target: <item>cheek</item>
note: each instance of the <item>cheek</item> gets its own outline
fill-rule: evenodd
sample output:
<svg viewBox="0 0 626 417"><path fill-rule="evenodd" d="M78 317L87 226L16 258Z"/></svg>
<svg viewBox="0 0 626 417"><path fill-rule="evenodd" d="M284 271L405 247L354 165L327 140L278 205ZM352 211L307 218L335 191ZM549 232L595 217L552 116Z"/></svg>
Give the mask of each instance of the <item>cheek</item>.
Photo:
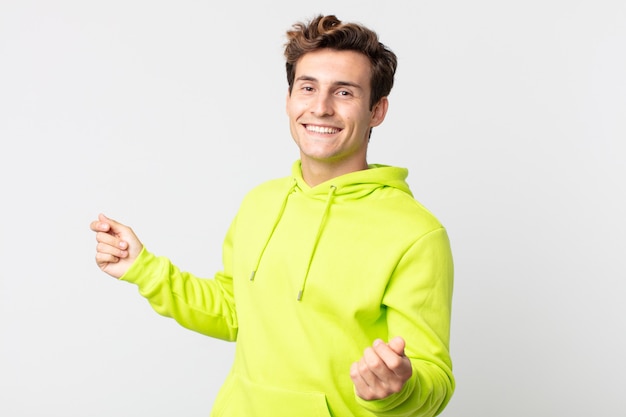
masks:
<svg viewBox="0 0 626 417"><path fill-rule="evenodd" d="M287 108L287 115L288 115L290 119L294 119L300 116L303 112L305 108L306 108L304 103L297 103L292 101L288 103Z"/></svg>

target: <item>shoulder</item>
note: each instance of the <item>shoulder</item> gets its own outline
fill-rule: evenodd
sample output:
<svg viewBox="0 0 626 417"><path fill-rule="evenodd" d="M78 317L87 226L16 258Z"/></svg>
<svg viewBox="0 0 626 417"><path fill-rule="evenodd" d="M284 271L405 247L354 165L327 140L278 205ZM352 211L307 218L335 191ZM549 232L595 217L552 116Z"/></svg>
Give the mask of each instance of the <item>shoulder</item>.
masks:
<svg viewBox="0 0 626 417"><path fill-rule="evenodd" d="M409 240L417 239L436 230L445 228L432 211L410 194L400 190L392 188L387 188L381 191L381 195L376 204L376 210L373 210L380 219L379 221L384 223L386 229L396 236L406 236Z"/></svg>

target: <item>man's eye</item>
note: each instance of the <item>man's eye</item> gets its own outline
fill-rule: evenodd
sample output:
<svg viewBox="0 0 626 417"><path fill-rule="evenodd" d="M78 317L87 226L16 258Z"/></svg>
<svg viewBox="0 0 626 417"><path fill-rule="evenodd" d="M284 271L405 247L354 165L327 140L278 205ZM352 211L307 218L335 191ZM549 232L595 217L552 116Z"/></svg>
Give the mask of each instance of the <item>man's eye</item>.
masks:
<svg viewBox="0 0 626 417"><path fill-rule="evenodd" d="M346 97L351 95L351 93L350 92L345 90L340 90L342 91L338 91L338 95Z"/></svg>

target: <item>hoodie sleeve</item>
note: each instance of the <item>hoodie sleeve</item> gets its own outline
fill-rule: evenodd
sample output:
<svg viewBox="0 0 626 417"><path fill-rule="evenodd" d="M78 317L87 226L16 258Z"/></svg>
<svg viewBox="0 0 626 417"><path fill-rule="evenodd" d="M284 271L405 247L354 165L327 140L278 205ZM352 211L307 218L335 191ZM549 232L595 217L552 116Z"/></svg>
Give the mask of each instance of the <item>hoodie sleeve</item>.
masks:
<svg viewBox="0 0 626 417"><path fill-rule="evenodd" d="M223 249L224 270L216 274L213 279L207 279L199 278L187 272L181 271L165 257L157 257L144 248L131 267L120 279L137 285L141 295L147 299L154 310L161 315L175 319L182 326L194 331L213 337L230 341L236 340L238 327L233 293L232 272L230 265L232 246L233 225L231 225L224 242Z"/></svg>
<svg viewBox="0 0 626 417"><path fill-rule="evenodd" d="M390 339L396 336L402 336L406 342L405 352L411 361L414 372L401 391L382 400L366 401L357 396L357 400L363 407L379 416L401 416L430 417L439 414L448 403L454 390L455 384L449 352L449 342L453 280L453 264L449 241L445 229L439 228L423 236L409 248L400 261L390 280L383 302L387 309L387 319Z"/></svg>

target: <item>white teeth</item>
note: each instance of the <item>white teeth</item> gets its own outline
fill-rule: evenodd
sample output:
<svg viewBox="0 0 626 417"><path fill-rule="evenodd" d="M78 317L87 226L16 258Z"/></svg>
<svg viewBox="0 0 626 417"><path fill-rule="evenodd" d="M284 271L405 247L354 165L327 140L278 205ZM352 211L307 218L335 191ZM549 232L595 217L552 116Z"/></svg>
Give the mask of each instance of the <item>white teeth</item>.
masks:
<svg viewBox="0 0 626 417"><path fill-rule="evenodd" d="M307 125L306 128L309 131L317 133L328 134L332 134L336 133L340 130L339 129L330 127L326 127L311 125Z"/></svg>

